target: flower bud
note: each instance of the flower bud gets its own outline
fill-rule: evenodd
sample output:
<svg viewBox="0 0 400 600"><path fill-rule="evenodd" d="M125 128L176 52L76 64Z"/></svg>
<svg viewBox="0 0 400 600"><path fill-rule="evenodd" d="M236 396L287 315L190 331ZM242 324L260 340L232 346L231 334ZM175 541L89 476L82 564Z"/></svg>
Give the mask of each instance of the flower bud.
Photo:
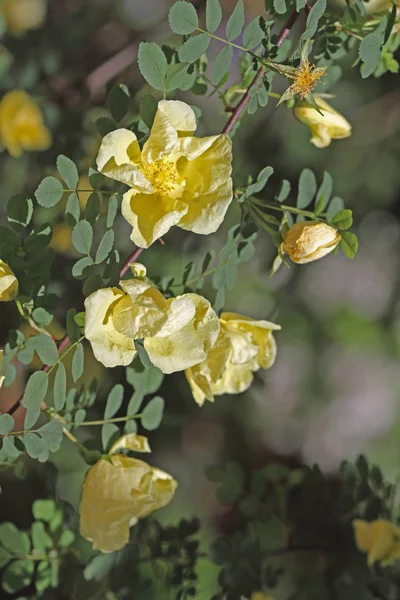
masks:
<svg viewBox="0 0 400 600"><path fill-rule="evenodd" d="M298 222L290 228L285 235L281 248L284 253L288 254L290 258L294 263L303 264L317 260L323 257L332 251L336 247L340 240L340 234L336 229L322 222L312 221Z"/></svg>
<svg viewBox="0 0 400 600"><path fill-rule="evenodd" d="M18 281L13 272L10 268L4 261L0 260L0 301L4 302L13 300L18 292Z"/></svg>
<svg viewBox="0 0 400 600"><path fill-rule="evenodd" d="M46 17L47 8L46 4L46 0L5 0L4 4L2 8L8 29L12 35L19 36L23 35L28 30L38 29L43 23Z"/></svg>
<svg viewBox="0 0 400 600"><path fill-rule="evenodd" d="M318 148L328 147L332 139L342 139L350 136L352 128L350 124L340 113L335 110L323 99L316 94L314 97L316 103L322 114L318 113L308 102L304 100L297 102L294 111L294 116L301 122L309 127L312 134L310 141Z"/></svg>

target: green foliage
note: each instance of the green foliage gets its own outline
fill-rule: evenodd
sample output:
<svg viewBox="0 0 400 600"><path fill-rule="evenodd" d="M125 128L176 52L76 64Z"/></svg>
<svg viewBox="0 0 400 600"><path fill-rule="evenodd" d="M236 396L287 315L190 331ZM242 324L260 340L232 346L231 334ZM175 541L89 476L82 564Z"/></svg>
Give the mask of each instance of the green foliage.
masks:
<svg viewBox="0 0 400 600"><path fill-rule="evenodd" d="M163 413L164 409L164 401L162 397L157 396L150 401L145 407L142 412L141 423L144 429L150 430L154 430L158 428L162 420Z"/></svg>
<svg viewBox="0 0 400 600"><path fill-rule="evenodd" d="M49 208L55 206L61 199L63 195L64 191L63 186L59 180L52 176L50 176L43 179L36 191L35 196L37 200L40 205Z"/></svg>
<svg viewBox="0 0 400 600"><path fill-rule="evenodd" d="M198 16L195 7L190 3L183 0L179 0L172 5L169 14L169 21L171 29L178 34L185 35L193 33L198 26Z"/></svg>
<svg viewBox="0 0 400 600"><path fill-rule="evenodd" d="M75 164L72 160L67 157L63 155L59 155L57 159L57 170L69 189L73 190L77 188L79 181L79 176L77 168Z"/></svg>
<svg viewBox="0 0 400 600"><path fill-rule="evenodd" d="M131 100L130 95L129 89L125 85L121 84L112 88L108 97L108 108L114 121L117 123L121 122L126 116L130 109Z"/></svg>
<svg viewBox="0 0 400 600"><path fill-rule="evenodd" d="M207 0L206 7L206 23L207 29L210 33L214 33L220 25L222 18L222 11L221 6L218 0Z"/></svg>
<svg viewBox="0 0 400 600"><path fill-rule="evenodd" d="M228 20L226 27L226 38L228 41L232 41L236 39L241 33L245 23L244 8L243 0L238 0L238 1L231 15Z"/></svg>
<svg viewBox="0 0 400 600"><path fill-rule="evenodd" d="M168 67L167 60L163 51L155 42L142 42L139 47L138 56L138 62L140 71L147 82L157 90L164 91L166 86L166 78Z"/></svg>
<svg viewBox="0 0 400 600"><path fill-rule="evenodd" d="M381 51L384 41L385 32L387 24L387 17L383 17L378 26L373 32L364 37L359 46L359 55L363 64L361 67L361 74L363 78L369 77L376 69L380 61Z"/></svg>

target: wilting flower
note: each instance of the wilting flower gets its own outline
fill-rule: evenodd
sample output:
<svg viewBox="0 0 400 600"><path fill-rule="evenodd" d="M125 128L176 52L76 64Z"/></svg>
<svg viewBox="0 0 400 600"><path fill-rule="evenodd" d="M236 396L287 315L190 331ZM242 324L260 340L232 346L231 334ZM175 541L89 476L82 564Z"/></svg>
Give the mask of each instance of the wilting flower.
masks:
<svg viewBox="0 0 400 600"><path fill-rule="evenodd" d="M201 406L205 400L214 401L214 395L229 393L233 394L243 392L251 385L254 372L261 368L267 369L273 365L276 357L276 343L272 333L275 330L279 330L280 326L267 321L256 321L244 316L234 313L222 313L220 317L220 334L215 345L208 353L206 360L185 371L194 399Z"/></svg>
<svg viewBox="0 0 400 600"><path fill-rule="evenodd" d="M305 44L302 52L300 65L296 68L291 66L268 62L268 66L287 78L295 81L284 93L279 100L278 105L292 98L297 94L302 99L306 98L312 102L312 97L311 93L314 89L320 79L326 74L327 66L316 67L310 63L307 57L308 48L309 44Z"/></svg>
<svg viewBox="0 0 400 600"><path fill-rule="evenodd" d="M4 261L0 260L0 301L10 301L14 299L18 292L18 281L11 269Z"/></svg>
<svg viewBox="0 0 400 600"><path fill-rule="evenodd" d="M380 562L383 566L391 564L400 558L400 528L388 521L384 520L376 520L371 522L367 522L362 520L354 520L353 523L356 543L360 551L367 553L368 557L368 565L371 566L376 562Z"/></svg>
<svg viewBox="0 0 400 600"><path fill-rule="evenodd" d="M215 233L221 223L233 196L231 174L232 149L229 137L225 134L201 138L193 137L196 126L196 119L192 108L183 102L161 100L159 104L150 136L141 150L134 133L125 129L120 129L110 133L104 137L97 159L97 167L104 175L126 184L131 188L123 196L122 215L133 227L131 238L137 246L146 247L165 234L174 225L201 234Z"/></svg>
<svg viewBox="0 0 400 600"><path fill-rule="evenodd" d="M219 331L218 317L207 300L196 294L187 294L166 300L162 294L146 280L142 277L120 282L122 291L117 288L108 288L99 290L90 295L85 302L86 313L85 336L91 343L95 357L107 367L129 364L136 355L134 339L144 339L144 345L152 363L165 373L183 370L203 360L216 341ZM142 266L135 265L135 271L143 272Z"/></svg>
<svg viewBox="0 0 400 600"><path fill-rule="evenodd" d="M7 93L2 99L0 103L0 139L1 143L13 157L20 157L24 151L35 151L47 149L51 143L51 138L49 130L45 127L41 111L36 103L25 91L19 90L14 90Z"/></svg>
<svg viewBox="0 0 400 600"><path fill-rule="evenodd" d="M340 234L336 229L322 222L314 221L305 221L297 223L291 227L284 236L284 240L281 247L282 251L288 255L292 261L299 264L303 264L317 260L325 256L332 251L336 247L340 240Z"/></svg>
<svg viewBox="0 0 400 600"><path fill-rule="evenodd" d="M321 112L316 111L314 107L305 100L297 102L294 111L295 117L301 122L310 128L312 135L310 140L316 147L321 148L328 147L332 139L341 139L349 137L351 134L352 128L350 124L340 113L335 110L322 98L315 94L314 99L316 104Z"/></svg>
<svg viewBox="0 0 400 600"><path fill-rule="evenodd" d="M46 0L4 0L0 12L3 12L8 31L15 36L20 36L29 30L38 29L43 23L46 17L47 8L47 4Z"/></svg>
<svg viewBox="0 0 400 600"><path fill-rule="evenodd" d="M111 449L109 460L102 459L89 469L83 485L80 509L80 534L93 543L93 548L106 553L120 550L129 541L129 529L138 519L146 516L169 503L175 494L177 483L169 474L151 466L143 461L114 453L124 448L138 452L150 452L146 438L130 434L121 438Z"/></svg>

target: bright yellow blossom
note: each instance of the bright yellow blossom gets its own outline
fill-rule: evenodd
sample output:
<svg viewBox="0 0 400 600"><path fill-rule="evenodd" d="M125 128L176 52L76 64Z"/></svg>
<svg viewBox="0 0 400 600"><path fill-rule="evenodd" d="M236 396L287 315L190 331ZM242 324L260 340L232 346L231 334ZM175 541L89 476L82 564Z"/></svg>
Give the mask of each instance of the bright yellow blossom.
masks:
<svg viewBox="0 0 400 600"><path fill-rule="evenodd" d="M18 292L18 281L11 269L4 261L0 260L0 302L10 301L14 299Z"/></svg>
<svg viewBox="0 0 400 600"><path fill-rule="evenodd" d="M124 448L139 452L149 452L150 449L146 438L130 434L121 438L111 449L109 460L102 459L89 469L83 485L80 509L80 534L91 542L94 549L107 553L121 549L129 541L129 530L139 519L168 504L174 496L178 483L167 473L151 466L143 461L115 453Z"/></svg>
<svg viewBox="0 0 400 600"><path fill-rule="evenodd" d="M201 407L205 400L214 401L214 395L229 393L233 394L243 392L251 385L254 372L261 368L267 369L273 365L276 355L276 344L272 332L281 329L279 325L266 321L256 321L244 316L234 313L222 313L220 317L220 334L215 345L208 353L206 360L185 371L186 376L191 388L194 399Z"/></svg>
<svg viewBox="0 0 400 600"><path fill-rule="evenodd" d="M110 133L104 137L97 159L97 166L100 172L109 177L127 184L130 188L123 196L122 215L133 227L131 238L136 245L146 248L176 225L199 234L209 234L218 230L233 196L231 174L232 150L230 138L224 134L202 138L193 137L196 127L196 117L190 106L182 102L161 100L159 104L150 136L141 151L135 133L125 129L120 129Z"/></svg>
<svg viewBox="0 0 400 600"><path fill-rule="evenodd" d="M14 90L7 93L2 99L0 103L0 139L1 143L13 157L20 157L24 151L37 151L47 149L51 143L51 136L49 130L45 127L41 111L36 103L25 91L19 90Z"/></svg>
<svg viewBox="0 0 400 600"><path fill-rule="evenodd" d="M370 566L379 561L383 566L392 564L400 558L400 528L388 521L384 520L377 520L370 522L357 519L353 521L355 540L360 551L367 553L368 559L368 565Z"/></svg>
<svg viewBox="0 0 400 600"><path fill-rule="evenodd" d="M281 247L283 253L288 254L291 260L298 264L303 264L317 260L325 256L335 249L340 240L340 234L336 229L322 222L314 221L306 221L297 223L290 228L284 236L284 240Z"/></svg>
<svg viewBox="0 0 400 600"><path fill-rule="evenodd" d="M21 36L27 31L37 29L42 25L46 17L47 7L47 0L5 0L0 9L3 14L6 22L7 30L12 34L16 36Z"/></svg>
<svg viewBox="0 0 400 600"><path fill-rule="evenodd" d="M309 127L312 134L310 141L318 148L323 148L329 146L332 139L341 139L349 137L351 134L352 128L349 122L338 112L329 105L324 99L315 94L314 99L321 112L316 111L306 100L297 102L294 111L295 117L301 122Z"/></svg>

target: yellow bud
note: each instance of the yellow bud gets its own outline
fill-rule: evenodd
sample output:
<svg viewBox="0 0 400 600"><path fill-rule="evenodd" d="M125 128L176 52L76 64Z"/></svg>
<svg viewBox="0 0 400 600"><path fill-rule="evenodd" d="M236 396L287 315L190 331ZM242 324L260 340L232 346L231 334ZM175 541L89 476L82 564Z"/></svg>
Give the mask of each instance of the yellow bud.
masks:
<svg viewBox="0 0 400 600"><path fill-rule="evenodd" d="M371 567L375 562L381 562L383 566L391 564L400 558L400 528L388 521L384 520L377 520L370 522L357 519L353 521L354 532L356 544L360 551L367 553L368 559L368 563Z"/></svg>
<svg viewBox="0 0 400 600"><path fill-rule="evenodd" d="M303 264L317 260L323 257L332 251L336 247L340 240L340 235L337 230L323 222L312 221L298 222L290 228L285 235L281 248L284 253L288 254L292 261L299 264Z"/></svg>
<svg viewBox="0 0 400 600"><path fill-rule="evenodd" d="M340 113L335 110L323 99L316 94L314 98L318 107L322 113L317 112L307 101L303 100L296 103L294 110L294 116L301 122L309 127L312 134L310 141L318 148L328 147L332 139L342 139L350 136L352 129L350 124Z"/></svg>
<svg viewBox="0 0 400 600"><path fill-rule="evenodd" d="M43 23L46 17L47 8L46 4L46 0L5 0L2 10L6 21L8 31L15 36L20 36L29 30L38 29Z"/></svg>
<svg viewBox="0 0 400 600"><path fill-rule="evenodd" d="M6 302L14 299L18 292L18 282L13 272L10 268L4 261L0 260L0 301Z"/></svg>

